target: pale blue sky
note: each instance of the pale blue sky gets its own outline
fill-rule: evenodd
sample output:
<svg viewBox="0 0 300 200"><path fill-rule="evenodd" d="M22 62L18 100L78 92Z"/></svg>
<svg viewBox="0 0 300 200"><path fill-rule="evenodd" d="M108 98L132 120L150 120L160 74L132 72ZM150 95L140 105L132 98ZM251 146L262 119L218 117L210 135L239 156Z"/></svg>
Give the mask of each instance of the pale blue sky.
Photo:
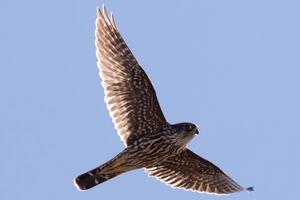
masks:
<svg viewBox="0 0 300 200"><path fill-rule="evenodd" d="M137 1L106 1L94 0L84 1L74 0L54 1L28 0L24 1L0 0L0 154L1 158L0 173L0 200L33 199L70 199L74 200L125 199L240 199L274 199L299 199L300 161L299 135L300 109L300 38L300 1L231 1ZM192 150L215 163L243 186L255 186L255 192L238 194L225 197L218 197L172 189L145 174L143 170L133 171L113 179L87 192L78 192L71 181L74 177L105 162L122 150L123 146L110 119L103 100L103 90L97 73L94 38L96 7L104 3L114 14L121 33L154 84L162 108L169 122L192 121L200 127L201 133L188 145Z"/></svg>

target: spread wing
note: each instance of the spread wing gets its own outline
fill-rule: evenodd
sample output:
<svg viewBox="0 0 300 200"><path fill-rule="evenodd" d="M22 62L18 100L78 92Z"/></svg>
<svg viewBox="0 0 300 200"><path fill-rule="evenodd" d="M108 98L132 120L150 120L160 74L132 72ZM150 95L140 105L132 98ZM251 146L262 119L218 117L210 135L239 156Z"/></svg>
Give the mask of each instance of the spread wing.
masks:
<svg viewBox="0 0 300 200"><path fill-rule="evenodd" d="M116 128L122 140L127 146L144 134L151 132L152 133L158 130L163 126L167 124L166 120L162 112L157 99L155 91L149 79L134 57L117 29L113 15L109 18L104 6L103 10L103 14L98 7L98 14L96 22L95 41L97 58L98 60L97 64L100 71L99 74L102 79L102 86L104 87L105 95L105 101Z"/></svg>
<svg viewBox="0 0 300 200"><path fill-rule="evenodd" d="M251 187L246 189L242 187L223 172L216 166L210 162L202 158L188 149L186 149L181 153L168 159L161 164L157 166L150 168L146 169L150 176L153 176L171 186L174 187L200 192L217 194L224 195L237 192L246 191L246 190L251 191L254 189Z"/></svg>

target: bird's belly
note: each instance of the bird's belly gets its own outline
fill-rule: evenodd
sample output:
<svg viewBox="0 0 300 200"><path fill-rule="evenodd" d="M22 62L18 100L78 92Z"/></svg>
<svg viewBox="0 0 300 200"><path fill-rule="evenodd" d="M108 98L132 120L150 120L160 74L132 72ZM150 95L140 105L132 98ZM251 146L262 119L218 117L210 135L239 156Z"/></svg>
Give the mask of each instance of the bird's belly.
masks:
<svg viewBox="0 0 300 200"><path fill-rule="evenodd" d="M128 159L135 163L136 166L141 167L147 167L155 165L161 162L162 162L168 158L173 156L181 152L183 149L182 147L168 144L163 144L165 145L158 145L146 146L143 148L138 148L132 149L132 153L130 153L130 157L132 158Z"/></svg>

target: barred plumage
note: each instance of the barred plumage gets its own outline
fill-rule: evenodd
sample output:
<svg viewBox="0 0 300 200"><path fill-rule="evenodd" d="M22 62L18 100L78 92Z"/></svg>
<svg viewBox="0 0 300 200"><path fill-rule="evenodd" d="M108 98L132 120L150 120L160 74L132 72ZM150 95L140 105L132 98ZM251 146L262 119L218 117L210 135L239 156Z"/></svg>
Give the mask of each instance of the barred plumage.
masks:
<svg viewBox="0 0 300 200"><path fill-rule="evenodd" d="M95 42L97 50L98 65L100 77L102 78L102 86L104 87L105 95L105 100L111 116L114 122L115 126L126 146L137 138L147 134L147 132L157 132L161 126L165 126L167 122L161 110L153 87L148 77L138 63L122 38L116 27L115 23L110 20L105 8L103 14L98 8L98 17L96 21L96 40Z"/></svg>
<svg viewBox="0 0 300 200"><path fill-rule="evenodd" d="M156 96L155 90L146 74L138 63L122 38L117 27L112 14L110 19L104 6L103 13L98 8L98 16L96 22L96 50L99 72L105 92L105 101L116 128L126 148L111 160L96 168L79 176L74 181L79 190L86 190L128 171L141 168L145 168L149 175L159 179L174 187L182 188L194 191L221 194L229 194L246 190L250 191L252 188L243 188L213 164L197 155L186 148L186 144L198 133L197 127L191 123L181 123L172 125L167 122L162 112Z"/></svg>
<svg viewBox="0 0 300 200"><path fill-rule="evenodd" d="M188 149L186 149L178 154L172 157L170 157L163 162L157 165L150 168L146 168L146 170L149 174L149 176L153 176L171 186L181 188L188 190L202 192L224 195L236 192L247 191L251 191L254 189L251 187L247 188L243 188L223 172L216 166L210 162L202 158Z"/></svg>

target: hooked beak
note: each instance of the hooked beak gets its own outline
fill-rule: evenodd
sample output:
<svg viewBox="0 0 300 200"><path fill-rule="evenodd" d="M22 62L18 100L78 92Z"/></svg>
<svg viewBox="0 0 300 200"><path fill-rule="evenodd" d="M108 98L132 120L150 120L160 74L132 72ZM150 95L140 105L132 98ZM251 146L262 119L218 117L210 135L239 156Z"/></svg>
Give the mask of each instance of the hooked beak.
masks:
<svg viewBox="0 0 300 200"><path fill-rule="evenodd" d="M199 134L199 131L196 127L195 134Z"/></svg>

